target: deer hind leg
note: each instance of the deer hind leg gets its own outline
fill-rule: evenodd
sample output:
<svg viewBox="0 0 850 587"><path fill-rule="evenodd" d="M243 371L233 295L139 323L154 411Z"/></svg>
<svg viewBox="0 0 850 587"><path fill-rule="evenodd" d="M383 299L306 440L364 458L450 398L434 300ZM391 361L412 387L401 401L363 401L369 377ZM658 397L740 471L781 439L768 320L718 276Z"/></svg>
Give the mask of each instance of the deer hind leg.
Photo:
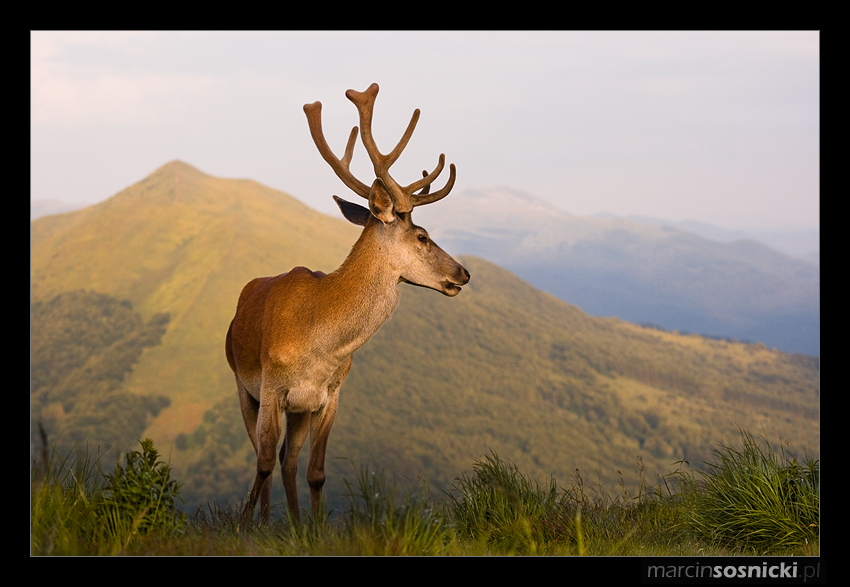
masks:
<svg viewBox="0 0 850 587"><path fill-rule="evenodd" d="M275 465L277 445L281 434L281 411L274 398L274 393L263 394L260 403L248 394L240 383L240 401L246 425L257 455L257 464L256 475L243 513L243 517L251 517L256 504L259 498L261 519L264 523L269 521L270 514L270 506L272 473ZM270 396L271 400L262 401Z"/></svg>
<svg viewBox="0 0 850 587"><path fill-rule="evenodd" d="M238 391L241 411L246 428L256 454L258 448L257 437L257 425L259 409L259 402L249 394L247 390L238 377L236 379Z"/></svg>
<svg viewBox="0 0 850 587"><path fill-rule="evenodd" d="M284 442L279 454L282 476L289 509L296 520L300 518L298 503L296 475L298 466L297 459L309 431L311 417L311 413L300 413L286 412L286 430L284 438Z"/></svg>
<svg viewBox="0 0 850 587"><path fill-rule="evenodd" d="M258 455L257 426L259 407L259 402L250 395L238 376L236 378L241 411L248 434L256 454ZM257 493L252 486L252 491L247 503L245 505L243 513L243 517L251 517L257 501ZM261 502L266 491L266 485L264 484L260 493ZM268 482L268 490L270 491L272 485Z"/></svg>
<svg viewBox="0 0 850 587"><path fill-rule="evenodd" d="M321 409L312 414L310 435L311 437L310 456L308 465L307 478L310 489L312 515L318 514L320 508L322 489L325 482L325 472L324 467L328 438L333 425L338 405L338 390L350 370L351 355L338 368L328 386L328 401Z"/></svg>

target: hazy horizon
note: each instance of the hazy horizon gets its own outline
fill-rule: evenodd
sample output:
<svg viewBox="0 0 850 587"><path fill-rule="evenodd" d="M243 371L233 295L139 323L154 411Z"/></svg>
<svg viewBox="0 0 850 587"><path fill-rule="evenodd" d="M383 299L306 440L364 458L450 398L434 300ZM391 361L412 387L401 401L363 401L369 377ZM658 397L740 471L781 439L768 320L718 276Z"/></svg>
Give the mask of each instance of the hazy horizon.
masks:
<svg viewBox="0 0 850 587"><path fill-rule="evenodd" d="M641 215L631 215L625 216L601 211L593 214L572 216L591 218L622 218L646 224L667 225L677 229L695 233L708 239L720 242L730 242L742 239L750 239L758 241L784 254L816 263L819 263L819 230L796 227L778 227L762 229L731 229L690 219L685 219L678 221ZM463 194L476 195L481 193L498 194L510 193L530 198L538 205L553 209L558 213L571 214L557 209L551 202L527 192L504 186L503 187L471 188L457 192L452 198L443 201L444 212L449 212ZM44 216L64 213L101 203L99 202L71 203L53 200L32 200L31 205L31 221ZM435 224L431 213L435 211L430 208L422 208L417 215L418 222L439 232L440 228L439 223ZM341 218L338 210L320 210L320 212ZM453 251L462 255L465 251Z"/></svg>
<svg viewBox="0 0 850 587"><path fill-rule="evenodd" d="M435 165L440 152L459 169L456 191L502 184L548 200L563 211L584 216L605 212L621 216L648 216L677 222L691 220L730 229L819 228L819 33L811 32L31 32L31 199L94 203L105 200L175 158L217 177L248 178L288 193L322 212L336 213L330 195L347 193L312 145L302 109L303 103L322 100L325 135L338 154L358 116L343 94L348 87L362 90L375 80L380 84L374 123L377 144L386 152L397 142L415 108L423 111L415 134L392 173L403 183ZM365 153L359 147L351 167L359 177L372 177Z"/></svg>

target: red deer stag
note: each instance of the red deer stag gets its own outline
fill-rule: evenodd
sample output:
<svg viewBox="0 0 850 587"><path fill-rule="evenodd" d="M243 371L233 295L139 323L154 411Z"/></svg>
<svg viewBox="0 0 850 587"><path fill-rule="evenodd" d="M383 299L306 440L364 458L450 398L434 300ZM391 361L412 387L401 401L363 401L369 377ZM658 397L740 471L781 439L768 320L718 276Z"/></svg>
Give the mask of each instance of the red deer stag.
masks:
<svg viewBox="0 0 850 587"><path fill-rule="evenodd" d="M323 136L320 101L304 106L312 138L321 155L347 187L368 201L369 209L333 196L346 219L365 228L340 268L328 275L299 266L279 276L254 279L243 288L226 339L226 358L235 375L243 417L257 456L256 474L243 515L250 519L259 498L262 520L269 519L272 473L285 412L286 430L279 458L288 507L297 518L299 514L296 484L297 458L309 431L310 453L307 474L313 515L318 511L325 477L324 462L328 438L337 409L339 388L350 369L353 354L389 319L399 300L398 282L405 282L434 289L450 297L459 293L470 277L468 271L434 243L424 229L413 224L411 214L413 207L434 202L448 195L455 181L455 166L451 164L449 181L441 190L429 194L429 187L443 169L445 158L441 153L435 170L403 188L389 175L389 167L398 159L412 135L420 113L417 109L397 146L388 155L380 154L371 133L371 122L378 85L373 83L364 93L350 90L345 95L358 107L361 139L374 167L376 178L370 187L355 178L349 169L358 130L353 127L342 160L334 155Z"/></svg>

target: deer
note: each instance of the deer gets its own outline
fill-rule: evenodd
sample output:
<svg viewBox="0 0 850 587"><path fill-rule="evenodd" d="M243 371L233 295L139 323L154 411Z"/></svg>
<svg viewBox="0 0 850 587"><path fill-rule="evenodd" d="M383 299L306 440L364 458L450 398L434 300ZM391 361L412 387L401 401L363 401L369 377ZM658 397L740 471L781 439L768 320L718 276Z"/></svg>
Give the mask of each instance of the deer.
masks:
<svg viewBox="0 0 850 587"><path fill-rule="evenodd" d="M333 153L323 135L320 101L303 105L311 136L318 151L344 185L368 202L368 208L333 196L345 220L364 228L340 268L328 274L299 267L277 276L253 279L242 289L226 338L226 359L235 376L242 415L257 458L256 473L242 516L252 520L258 500L262 522L269 521L272 478L277 452L289 511L296 520L300 517L296 487L297 459L309 433L310 443L307 476L313 517L320 512L328 439L337 412L340 387L349 372L354 352L369 340L391 316L399 301L399 283L406 283L435 290L447 296L456 296L470 280L470 272L432 241L426 230L412 223L412 208L435 202L449 195L457 177L454 163L444 188L430 193L430 187L445 167L445 155L440 153L436 169L403 187L388 172L405 149L418 121L420 110L416 109L400 141L389 154L381 154L372 135L372 116L379 85L373 84L364 93L349 89L345 95L358 108L361 140L374 168L375 178L370 187L355 177L349 168L359 128L352 128L342 159ZM276 447L283 432L283 441L279 454Z"/></svg>

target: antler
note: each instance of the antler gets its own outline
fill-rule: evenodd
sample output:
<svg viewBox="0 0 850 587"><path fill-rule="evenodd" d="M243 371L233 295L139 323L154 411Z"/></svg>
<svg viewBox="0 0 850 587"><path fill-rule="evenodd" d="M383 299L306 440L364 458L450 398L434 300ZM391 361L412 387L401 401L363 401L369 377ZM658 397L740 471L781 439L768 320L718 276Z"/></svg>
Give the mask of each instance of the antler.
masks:
<svg viewBox="0 0 850 587"><path fill-rule="evenodd" d="M314 142L323 158L331 167L344 184L357 194L368 199L370 188L357 179L349 170L358 129L355 125L351 131L342 161L338 159L331 150L323 134L321 119L321 111L322 105L320 101L309 104L305 104L303 108L308 120L309 129Z"/></svg>
<svg viewBox="0 0 850 587"><path fill-rule="evenodd" d="M323 135L321 123L321 102L316 102L304 106L313 140L322 156L346 186L359 195L372 201L375 190L382 188L390 194L396 212L410 212L414 207L434 202L448 195L455 183L456 171L454 164L450 164L450 176L446 185L435 193L429 193L430 184L439 176L445 164L445 154L440 154L437 167L430 174L423 172L424 177L403 188L389 175L389 168L399 157L409 142L418 121L420 113L419 109L415 110L406 130L396 146L391 152L385 155L380 152L374 140L371 127L374 104L379 88L374 82L365 92L350 90L346 91L346 97L354 103L359 113L361 139L374 168L376 179L370 188L353 176L349 169L357 130L356 125L351 131L345 153L341 160L336 157L329 147ZM418 190L423 190L418 194L414 194Z"/></svg>

